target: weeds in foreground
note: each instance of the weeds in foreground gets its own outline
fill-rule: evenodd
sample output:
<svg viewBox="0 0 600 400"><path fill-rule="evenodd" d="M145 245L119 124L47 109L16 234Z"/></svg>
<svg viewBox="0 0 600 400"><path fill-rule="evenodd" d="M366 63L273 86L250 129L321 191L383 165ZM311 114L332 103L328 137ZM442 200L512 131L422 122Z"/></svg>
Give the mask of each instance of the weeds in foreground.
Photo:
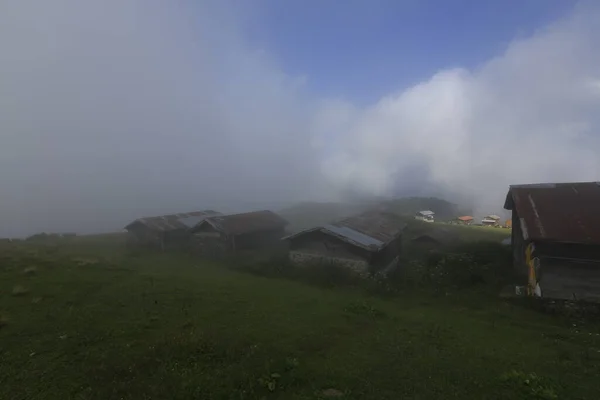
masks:
<svg viewBox="0 0 600 400"><path fill-rule="evenodd" d="M528 399L553 400L558 398L554 388L543 378L534 373L527 374L520 371L513 370L503 375L500 378L503 383L512 389L516 390L521 396L521 398Z"/></svg>

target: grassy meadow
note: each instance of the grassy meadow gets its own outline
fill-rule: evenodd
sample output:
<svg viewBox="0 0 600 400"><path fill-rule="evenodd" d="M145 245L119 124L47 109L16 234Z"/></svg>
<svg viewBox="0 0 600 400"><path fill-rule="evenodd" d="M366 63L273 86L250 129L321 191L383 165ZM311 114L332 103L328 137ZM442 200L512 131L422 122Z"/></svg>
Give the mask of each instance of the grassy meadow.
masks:
<svg viewBox="0 0 600 400"><path fill-rule="evenodd" d="M600 391L600 328L586 320L543 314L522 303L499 298L497 288L484 283L461 288L414 281L409 285L398 284L392 291L354 284L293 279L279 268L277 273L249 273L241 261L230 260L226 265L204 261L188 255L127 249L121 235L67 238L50 244L0 244L0 399L395 399L596 399ZM494 238L501 233L458 226L467 238ZM455 259L452 268L461 269L461 259Z"/></svg>

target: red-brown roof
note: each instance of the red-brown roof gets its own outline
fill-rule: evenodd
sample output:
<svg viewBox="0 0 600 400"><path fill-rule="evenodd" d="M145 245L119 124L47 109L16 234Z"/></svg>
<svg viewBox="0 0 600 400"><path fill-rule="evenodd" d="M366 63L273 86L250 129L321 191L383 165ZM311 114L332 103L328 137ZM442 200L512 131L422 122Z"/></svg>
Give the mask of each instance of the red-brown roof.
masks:
<svg viewBox="0 0 600 400"><path fill-rule="evenodd" d="M278 229L285 227L288 223L287 221L272 211L260 211L211 217L206 219L201 223L196 226L198 227L206 222L211 225L216 229L229 235L237 235L256 232Z"/></svg>
<svg viewBox="0 0 600 400"><path fill-rule="evenodd" d="M569 183L518 185L511 186L507 195L504 207L509 210L516 209L525 238L532 240L554 241L571 243L594 244L600 244L600 182L583 182L581 183Z"/></svg>
<svg viewBox="0 0 600 400"><path fill-rule="evenodd" d="M470 216L462 216L458 217L459 220L464 221L470 221L474 219L474 217Z"/></svg>

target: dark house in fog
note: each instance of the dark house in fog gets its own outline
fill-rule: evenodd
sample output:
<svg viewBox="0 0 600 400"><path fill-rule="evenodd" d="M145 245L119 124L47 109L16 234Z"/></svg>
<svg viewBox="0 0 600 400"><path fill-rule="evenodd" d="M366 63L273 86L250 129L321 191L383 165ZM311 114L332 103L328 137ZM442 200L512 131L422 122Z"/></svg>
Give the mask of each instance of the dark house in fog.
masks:
<svg viewBox="0 0 600 400"><path fill-rule="evenodd" d="M347 218L331 224L302 231L284 238L289 244L291 261L298 264L321 263L342 265L362 274L371 272L386 271L396 266L401 252L402 231L406 225L397 215L378 211L371 211Z"/></svg>
<svg viewBox="0 0 600 400"><path fill-rule="evenodd" d="M421 249L428 249L432 250L441 248L446 247L457 244L459 241L458 235L453 231L440 227L424 233L417 236L412 239L412 243L416 246Z"/></svg>
<svg viewBox="0 0 600 400"><path fill-rule="evenodd" d="M257 250L280 244L280 240L285 234L285 228L288 222L274 212L267 211L252 212L211 217L205 219L190 229L194 249L201 254L209 256L219 256L245 250Z"/></svg>
<svg viewBox="0 0 600 400"><path fill-rule="evenodd" d="M505 208L512 211L512 235L511 240L514 266L520 275L527 278L529 294L548 298L596 301L600 300L600 182L585 182L583 183L564 183L517 185L510 186L505 203Z"/></svg>
<svg viewBox="0 0 600 400"><path fill-rule="evenodd" d="M206 218L211 216L222 215L214 210L206 210L204 211L199 211L166 215L162 216L139 218L127 225L124 229L130 234L130 240L135 243L163 248L173 245L185 245L190 236L189 229L195 226Z"/></svg>

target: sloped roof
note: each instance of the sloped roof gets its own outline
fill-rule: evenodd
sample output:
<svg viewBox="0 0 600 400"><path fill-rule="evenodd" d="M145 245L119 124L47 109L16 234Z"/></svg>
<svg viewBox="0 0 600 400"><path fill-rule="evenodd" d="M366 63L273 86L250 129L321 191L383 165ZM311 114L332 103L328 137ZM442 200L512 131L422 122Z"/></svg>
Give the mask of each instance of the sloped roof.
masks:
<svg viewBox="0 0 600 400"><path fill-rule="evenodd" d="M484 218L486 219L499 220L502 218L499 216L495 215L491 214L493 215L488 215Z"/></svg>
<svg viewBox="0 0 600 400"><path fill-rule="evenodd" d="M415 237L416 238L411 239L416 242L428 239L430 239L440 244L445 245L453 243L458 242L458 235L454 232L447 229L442 228L438 228L422 234Z"/></svg>
<svg viewBox="0 0 600 400"><path fill-rule="evenodd" d="M217 230L229 235L237 235L281 228L285 227L289 223L283 218L272 211L265 210L252 212L226 215L223 215L207 218L195 226L194 230L205 224L209 224Z"/></svg>
<svg viewBox="0 0 600 400"><path fill-rule="evenodd" d="M324 226L308 229L283 238L284 240L288 240L310 232L319 231L329 235L334 236L355 246L363 248L370 251L378 251L384 247L401 234L406 224L400 217L394 214L380 211L368 211L357 215L352 216Z"/></svg>
<svg viewBox="0 0 600 400"><path fill-rule="evenodd" d="M471 216L461 216L457 218L459 219L457 220L466 221L471 221L475 218Z"/></svg>
<svg viewBox="0 0 600 400"><path fill-rule="evenodd" d="M563 242L567 243L600 244L600 182L578 182L576 183L554 183L510 186L506 199L504 208L510 210L516 209L518 214L525 239Z"/></svg>
<svg viewBox="0 0 600 400"><path fill-rule="evenodd" d="M221 215L221 213L211 210L206 210L204 211L198 211L166 215L162 216L148 217L140 218L135 220L126 226L125 229L127 230L137 224L143 225L152 230L164 232L182 229L188 229L208 217L217 215Z"/></svg>
<svg viewBox="0 0 600 400"><path fill-rule="evenodd" d="M424 210L426 211L419 211L418 213L424 216L434 215L435 214L434 212L429 210Z"/></svg>

